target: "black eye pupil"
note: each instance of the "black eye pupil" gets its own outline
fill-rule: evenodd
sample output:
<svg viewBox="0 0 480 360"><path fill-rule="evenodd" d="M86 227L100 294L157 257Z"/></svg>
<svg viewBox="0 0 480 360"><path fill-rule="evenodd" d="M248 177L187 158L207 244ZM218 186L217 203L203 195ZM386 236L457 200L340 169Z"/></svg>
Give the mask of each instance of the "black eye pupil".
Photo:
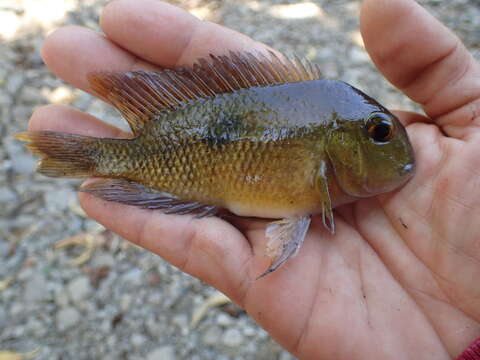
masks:
<svg viewBox="0 0 480 360"><path fill-rule="evenodd" d="M367 135L370 139L372 141L376 143L386 143L390 141L394 135L395 130L394 123L392 117L386 114L380 112L376 112L371 114L367 120L365 128L368 134Z"/></svg>
<svg viewBox="0 0 480 360"><path fill-rule="evenodd" d="M391 127L389 123L384 120L381 121L381 122L375 125L374 125L372 137L374 141L380 142L384 142L388 140L390 136L391 131Z"/></svg>

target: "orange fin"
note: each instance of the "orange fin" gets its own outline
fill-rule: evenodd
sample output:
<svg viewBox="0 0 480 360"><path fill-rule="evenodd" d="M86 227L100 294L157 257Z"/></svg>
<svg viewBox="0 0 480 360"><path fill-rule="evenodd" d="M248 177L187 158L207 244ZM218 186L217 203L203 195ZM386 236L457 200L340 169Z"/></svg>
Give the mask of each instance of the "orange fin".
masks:
<svg viewBox="0 0 480 360"><path fill-rule="evenodd" d="M149 209L158 209L167 214L192 214L198 218L215 215L218 209L214 206L211 206L196 202L183 201L175 198L168 194L144 186L139 184L122 179L106 179L96 181L85 185L80 188L80 191L88 193L108 201L113 201Z"/></svg>
<svg viewBox="0 0 480 360"><path fill-rule="evenodd" d="M218 94L233 92L240 89L261 86L266 86L319 79L321 75L318 66L306 60L302 60L297 57L291 59L269 52L269 57L259 54L230 52L228 56L222 56L210 55L208 60L203 58L199 59L192 67L184 66L157 72L134 71L130 72L98 72L89 74L88 79L93 90L120 111L128 122L134 134L138 134L145 124L154 119L163 112L175 109L190 101L214 96Z"/></svg>
<svg viewBox="0 0 480 360"><path fill-rule="evenodd" d="M44 175L52 177L87 177L95 174L95 160L92 154L92 144L97 142L98 139L84 136L64 133L49 131L40 131L36 132L26 132L15 134L16 139L22 141L27 142L26 146L32 153L41 157L37 170Z"/></svg>

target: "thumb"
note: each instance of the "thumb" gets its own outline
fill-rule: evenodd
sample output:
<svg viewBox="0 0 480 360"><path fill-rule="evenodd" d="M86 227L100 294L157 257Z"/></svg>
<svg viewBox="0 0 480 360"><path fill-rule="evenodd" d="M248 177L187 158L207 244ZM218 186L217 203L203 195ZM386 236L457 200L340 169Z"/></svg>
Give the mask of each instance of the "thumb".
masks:
<svg viewBox="0 0 480 360"><path fill-rule="evenodd" d="M379 69L391 83L400 89L413 100L423 105L426 112L430 117L435 118L448 114L475 101L479 101L480 95L480 68L471 55L458 38L449 30L413 0L366 0L363 4L361 14L361 32L368 52Z"/></svg>

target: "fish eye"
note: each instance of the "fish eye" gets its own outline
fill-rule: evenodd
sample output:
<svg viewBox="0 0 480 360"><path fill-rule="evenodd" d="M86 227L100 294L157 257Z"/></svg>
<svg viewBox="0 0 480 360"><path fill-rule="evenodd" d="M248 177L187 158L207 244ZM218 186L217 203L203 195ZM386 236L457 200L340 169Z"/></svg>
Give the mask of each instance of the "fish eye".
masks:
<svg viewBox="0 0 480 360"><path fill-rule="evenodd" d="M389 141L393 137L394 133L394 125L391 119L388 115L382 113L376 112L371 114L367 120L366 124L366 128L368 135L370 139L377 143L385 143Z"/></svg>

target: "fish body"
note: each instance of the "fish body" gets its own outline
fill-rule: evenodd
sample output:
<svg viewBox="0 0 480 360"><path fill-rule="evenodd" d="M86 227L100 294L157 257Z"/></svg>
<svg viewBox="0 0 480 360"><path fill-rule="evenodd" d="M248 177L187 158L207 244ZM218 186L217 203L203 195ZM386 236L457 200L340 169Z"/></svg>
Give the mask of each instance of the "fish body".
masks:
<svg viewBox="0 0 480 360"><path fill-rule="evenodd" d="M297 60L284 62L273 56L269 59L231 53L230 57L212 57L212 64L201 60L197 66L158 73L139 72L116 74L95 74L90 79L94 89L122 112L134 132L133 139L102 139L49 132L19 134L18 139L30 141L29 148L43 157L38 170L48 176L84 177L88 176L103 177L107 180L87 185L83 190L106 199L149 208L157 208L169 213L196 213L202 216L213 214L216 209L225 209L237 215L288 219L273 223L266 233L271 239L269 250L272 260L271 272L297 252L306 233L310 214L322 213L325 226L334 232L332 207L363 197L372 196L399 187L411 176L414 166L413 152L404 128L388 110L357 89L343 82L322 80L316 67Z"/></svg>
<svg viewBox="0 0 480 360"><path fill-rule="evenodd" d="M137 138L128 141L116 140L99 156L95 170L95 176L124 178L146 186L166 192L189 201L196 201L225 208L238 215L274 218L320 212L321 195L314 185L320 162L329 160L325 147L327 135L336 125L333 118L336 93L348 90L349 85L343 83L315 80L310 82L279 85L275 88L254 88L226 94L188 104L176 112L166 113L147 125ZM351 101L359 101L359 97L350 96ZM318 95L323 102L313 102ZM333 196L336 201L340 194Z"/></svg>

